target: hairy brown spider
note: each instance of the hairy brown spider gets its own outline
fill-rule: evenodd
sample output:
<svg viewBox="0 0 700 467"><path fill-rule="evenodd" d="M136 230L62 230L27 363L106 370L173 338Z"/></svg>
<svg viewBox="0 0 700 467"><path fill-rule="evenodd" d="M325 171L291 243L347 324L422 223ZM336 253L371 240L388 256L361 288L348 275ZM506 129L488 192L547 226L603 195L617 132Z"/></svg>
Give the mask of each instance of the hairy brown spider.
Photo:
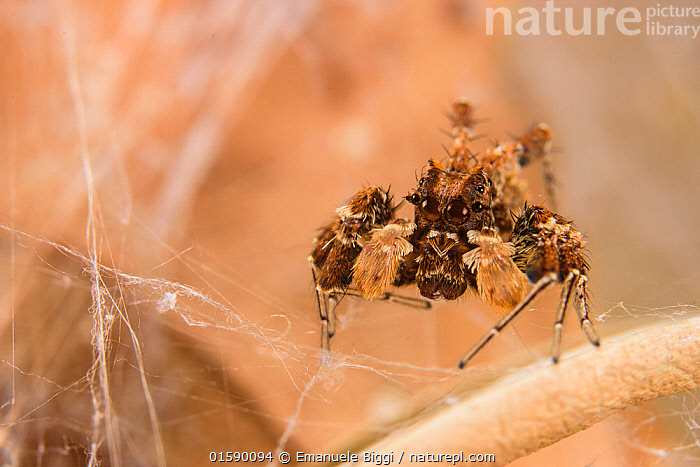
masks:
<svg viewBox="0 0 700 467"><path fill-rule="evenodd" d="M541 123L516 139L496 144L484 153L474 154L469 147L474 138L473 106L466 99L455 103L450 116L454 141L446 168L432 158L417 187L404 198L415 206L414 220L393 217L396 208L388 191L375 186L362 190L336 211L337 217L321 229L310 257L321 320L321 347L328 350L335 331L335 306L344 295L354 295L365 299L401 301L410 305L430 308L430 302L396 295L388 291L389 287L415 284L423 297L433 300L455 300L470 288L500 312L508 312L459 362L460 369L541 292L554 282L563 285L554 324L551 349L552 361L557 364L561 349L562 324L567 306L572 297L581 327L591 343L597 347L600 341L590 321L587 289L587 274L589 267L583 255L584 243L582 235L571 222L541 206L524 204L525 187L519 176L521 168L536 159L543 164L549 197L553 199L550 163L551 131L548 125ZM527 281L535 285L527 292ZM519 215L511 214L516 208L521 210Z"/></svg>

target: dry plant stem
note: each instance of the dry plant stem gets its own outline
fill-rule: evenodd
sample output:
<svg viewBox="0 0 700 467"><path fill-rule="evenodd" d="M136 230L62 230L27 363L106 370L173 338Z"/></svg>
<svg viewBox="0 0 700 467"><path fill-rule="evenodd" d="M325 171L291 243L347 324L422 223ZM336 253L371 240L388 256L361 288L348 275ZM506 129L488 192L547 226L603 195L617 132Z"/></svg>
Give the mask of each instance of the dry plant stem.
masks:
<svg viewBox="0 0 700 467"><path fill-rule="evenodd" d="M491 385L463 397L458 401L390 434L362 451L420 453L495 453L496 465L501 465L547 446L588 427L616 412L639 403L678 392L696 390L700 385L700 318L693 318L682 322L654 327L605 341L599 349L592 348L565 359L557 365L539 365L502 379Z"/></svg>

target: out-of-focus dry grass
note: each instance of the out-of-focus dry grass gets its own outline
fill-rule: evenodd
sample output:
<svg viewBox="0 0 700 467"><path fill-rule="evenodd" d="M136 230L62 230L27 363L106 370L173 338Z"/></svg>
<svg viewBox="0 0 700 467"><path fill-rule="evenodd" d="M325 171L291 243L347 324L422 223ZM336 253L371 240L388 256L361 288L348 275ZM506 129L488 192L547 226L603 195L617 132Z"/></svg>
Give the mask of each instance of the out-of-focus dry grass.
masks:
<svg viewBox="0 0 700 467"><path fill-rule="evenodd" d="M399 416L406 401L430 397L465 380L497 375L512 368L503 355L519 361L546 356L555 294L541 301L464 373L453 370L458 358L495 320L493 312L474 298L439 304L428 313L386 304L344 301L340 306L341 326L333 344L335 366L318 375L318 322L306 259L315 231L344 200L365 184L390 185L400 197L411 187L428 157L442 157L444 111L455 96L466 95L479 104L490 137L516 133L539 119L554 127L560 210L589 236L595 311L606 316L601 335L629 326L639 316L663 320L666 305L697 305L698 223L698 89L694 82L700 63L695 42L685 38L484 36L483 2L283 2L65 2L13 2L0 6L0 84L1 224L34 237L1 231L0 244L3 463L67 465L86 464L97 432L97 454L106 463L155 465L159 431L168 465L205 464L211 451L274 450L325 452L351 442L366 428ZM692 402L682 408L664 402L624 413L517 463L622 465L686 454L682 419L698 417ZM114 324L107 340L106 383L95 382L98 415L110 401L112 412L97 420L87 377L93 361L95 308L88 262L37 239L42 238L88 257L86 161L90 162L97 204L94 219L98 242L93 254L99 259L104 318ZM537 169L529 169L533 201L543 202ZM584 341L574 325L567 327L565 346ZM146 392L153 398L157 425L149 417ZM134 337L144 353L141 373Z"/></svg>

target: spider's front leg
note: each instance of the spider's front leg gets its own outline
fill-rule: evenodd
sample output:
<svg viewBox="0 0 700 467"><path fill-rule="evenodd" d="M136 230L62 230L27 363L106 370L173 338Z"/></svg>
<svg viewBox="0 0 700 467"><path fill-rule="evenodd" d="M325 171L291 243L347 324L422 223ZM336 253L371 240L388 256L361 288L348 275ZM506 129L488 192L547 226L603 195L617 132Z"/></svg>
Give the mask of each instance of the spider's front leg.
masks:
<svg viewBox="0 0 700 467"><path fill-rule="evenodd" d="M529 304L539 293L555 282L562 284L562 291L558 306L553 329L551 352L553 362L558 363L561 350L562 325L568 303L574 290L574 303L582 329L591 343L596 346L600 346L600 340L590 320L588 298L586 289L588 266L583 255L584 242L581 233L574 228L571 222L541 206L534 205L526 206L522 213L516 220L511 239L512 243L512 261L534 286L529 293L482 338L458 363L461 369L497 334Z"/></svg>
<svg viewBox="0 0 700 467"><path fill-rule="evenodd" d="M330 350L330 340L335 332L335 317L334 310L339 298L345 294L353 279L353 266L364 245L369 239L370 232L374 229L382 227L393 218L394 206L388 192L378 187L369 187L359 192L344 205L336 210L337 217L323 228L315 240L315 246L309 258L316 289L318 309L321 320L321 345L323 349Z"/></svg>

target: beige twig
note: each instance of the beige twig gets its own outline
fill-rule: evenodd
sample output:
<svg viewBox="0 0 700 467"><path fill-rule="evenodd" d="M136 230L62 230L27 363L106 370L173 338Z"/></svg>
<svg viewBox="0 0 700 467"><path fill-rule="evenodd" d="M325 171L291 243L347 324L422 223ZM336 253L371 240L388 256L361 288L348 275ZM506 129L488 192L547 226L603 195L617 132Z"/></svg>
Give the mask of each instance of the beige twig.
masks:
<svg viewBox="0 0 700 467"><path fill-rule="evenodd" d="M495 453L496 465L502 465L554 443L628 407L653 399L679 392L696 390L700 385L700 317L679 322L661 325L606 340L599 349L592 348L564 359L557 365L541 364L501 379L472 393L430 405L439 409L426 411L419 417L358 452L373 451L377 453L420 453Z"/></svg>

